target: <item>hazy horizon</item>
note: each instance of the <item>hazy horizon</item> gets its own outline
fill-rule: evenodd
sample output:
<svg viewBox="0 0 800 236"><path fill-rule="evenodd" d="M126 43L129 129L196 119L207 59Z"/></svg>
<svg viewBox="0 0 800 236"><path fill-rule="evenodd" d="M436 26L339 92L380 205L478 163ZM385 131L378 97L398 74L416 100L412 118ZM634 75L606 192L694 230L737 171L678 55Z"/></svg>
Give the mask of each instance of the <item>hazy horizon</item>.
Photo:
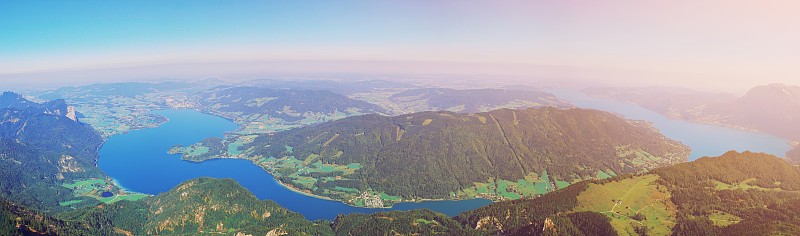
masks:
<svg viewBox="0 0 800 236"><path fill-rule="evenodd" d="M775 83L798 84L800 72L800 31L800 23L792 20L800 5L792 1L774 1L767 3L752 3L744 1L673 1L666 3L615 0L587 3L576 1L505 1L501 4L480 1L398 2L346 1L336 3L303 1L281 2L246 1L239 4L227 4L211 1L194 1L187 3L85 1L81 2L3 2L0 6L0 65L0 83L6 87L33 87L138 80L221 78L231 80L266 78L274 75L333 74L404 75L492 75L525 77L535 80L587 81L620 86L674 86L705 90L740 92L754 86Z"/></svg>

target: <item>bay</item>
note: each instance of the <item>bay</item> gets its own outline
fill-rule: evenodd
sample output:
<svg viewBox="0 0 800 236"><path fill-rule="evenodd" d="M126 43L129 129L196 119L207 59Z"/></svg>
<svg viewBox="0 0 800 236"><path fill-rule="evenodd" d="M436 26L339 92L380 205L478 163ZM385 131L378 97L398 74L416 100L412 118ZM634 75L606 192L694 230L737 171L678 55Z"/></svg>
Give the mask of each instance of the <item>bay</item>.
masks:
<svg viewBox="0 0 800 236"><path fill-rule="evenodd" d="M192 110L160 110L153 113L166 117L170 120L158 127L134 131L110 137L101 147L98 167L115 180L124 188L131 191L155 195L168 191L184 181L200 177L229 178L234 179L260 199L270 199L291 210L300 213L310 220L323 219L333 220L338 214L361 213L371 213L392 210L429 209L452 216L487 205L492 202L485 199L476 199L453 201L427 201L415 203L399 203L390 208L363 208L350 206L341 202L322 199L295 192L279 184L269 173L247 160L235 159L217 159L196 163L181 160L179 155L167 154L168 149L176 144L190 145L208 137L223 137L224 133L236 130L238 126L226 119Z"/></svg>

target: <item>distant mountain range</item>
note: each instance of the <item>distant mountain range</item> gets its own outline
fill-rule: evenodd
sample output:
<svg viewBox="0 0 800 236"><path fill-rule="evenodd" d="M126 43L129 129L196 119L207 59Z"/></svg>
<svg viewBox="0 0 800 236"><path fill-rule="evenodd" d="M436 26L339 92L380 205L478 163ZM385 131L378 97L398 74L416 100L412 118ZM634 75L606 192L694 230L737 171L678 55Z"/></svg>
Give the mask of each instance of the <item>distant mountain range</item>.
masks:
<svg viewBox="0 0 800 236"><path fill-rule="evenodd" d="M721 125L760 131L793 140L800 140L800 126L794 124L800 123L800 87L781 84L772 84L753 88L740 98L729 94L712 94L683 89L658 87L642 88L590 88L583 91L593 96L604 97L637 104L641 106L658 112L672 118L688 120L703 123Z"/></svg>
<svg viewBox="0 0 800 236"><path fill-rule="evenodd" d="M732 102L717 104L711 104L706 108L707 114L719 115L723 117L723 122L751 127L761 131L781 137L793 140L800 140L800 119L800 86L789 86L781 84L771 84L773 85L760 86L753 88L743 96Z"/></svg>
<svg viewBox="0 0 800 236"><path fill-rule="evenodd" d="M701 123L725 126L753 131L758 131L795 141L800 141L800 116L800 86L793 86L781 84L771 84L763 86L754 87L743 96L739 97L727 94L710 94L684 89L656 87L646 88L595 88L583 90L588 94L598 97L604 97L637 104L641 106L658 112L671 118L687 120ZM800 162L800 150L793 150L786 157Z"/></svg>
<svg viewBox="0 0 800 236"><path fill-rule="evenodd" d="M404 83L382 80L368 80L346 81L324 80L317 79L301 80L295 80L263 79L261 80L254 80L243 82L238 86L247 87L256 87L276 89L303 90L325 90L340 94L347 96L354 94L374 91L379 90L405 90L417 88L417 86Z"/></svg>

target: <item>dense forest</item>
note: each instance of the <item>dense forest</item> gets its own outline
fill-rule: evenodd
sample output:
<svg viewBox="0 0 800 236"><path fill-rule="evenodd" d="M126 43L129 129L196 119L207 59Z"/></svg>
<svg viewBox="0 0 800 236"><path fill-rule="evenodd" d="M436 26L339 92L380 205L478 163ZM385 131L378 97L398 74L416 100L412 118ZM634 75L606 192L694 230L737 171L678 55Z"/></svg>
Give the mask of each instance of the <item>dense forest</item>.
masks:
<svg viewBox="0 0 800 236"><path fill-rule="evenodd" d="M297 235L332 235L328 222L312 222L305 219L302 215L288 210L269 200L260 201L247 190L231 179L199 178L182 183L171 190L154 197L137 202L122 202L79 210L65 215L66 219L79 222L85 222L99 228L112 229L119 233L127 232L136 235L153 235L157 234L174 235L205 235L243 233L253 235L266 235L270 233Z"/></svg>
<svg viewBox="0 0 800 236"><path fill-rule="evenodd" d="M673 232L677 235L795 235L800 234L800 167L789 164L783 159L761 153L742 153L730 152L718 158L702 158L695 161L652 171L662 177L659 181L672 192L672 201L679 206L677 218L677 226ZM738 222L725 227L719 227L706 216L720 212L735 216Z"/></svg>
<svg viewBox="0 0 800 236"><path fill-rule="evenodd" d="M441 198L450 196L452 192L471 187L476 183L497 179L516 181L534 173L541 175L549 174L548 182L564 181L568 183L584 179L593 179L601 171L617 173L639 173L654 168L686 161L690 148L665 137L646 123L625 120L613 114L594 110L576 109L539 108L522 110L505 109L473 114L459 114L448 112L424 112L392 117L364 115L268 135L261 135L240 149L249 151L248 155L280 158L288 155L310 164L317 161L327 164L343 165L357 163L364 167L347 177L351 179L326 184L362 189L369 188L406 198Z"/></svg>
<svg viewBox="0 0 800 236"><path fill-rule="evenodd" d="M719 157L705 157L696 161L652 170L649 174L659 177L645 188L640 180L627 191L633 195L640 193L641 199L631 199L628 194L614 200L614 206L623 205L627 202L642 201L642 204L656 204L663 200L652 198L659 191L667 190L670 202L656 207L668 206L664 209L653 209L647 213L626 215L623 209L614 213L596 210L593 214L601 217L581 217L585 222L571 221L569 215L580 213L581 206L592 202L587 195L597 198L603 197L592 193L592 186L613 190L615 184L630 180L642 179L643 175L627 175L604 180L585 181L539 198L497 203L459 215L455 219L470 226L483 229L489 233L515 234L528 229L535 229L539 232L525 231L525 234L541 234L547 221L551 222L559 235L577 235L572 227L576 226L579 231L590 228L593 236L605 232L621 232L648 235L670 234L675 235L797 235L800 231L800 191L800 169L780 158L765 154L729 152ZM675 220L674 227L667 227L668 231L656 231L660 225ZM608 220L615 221L613 231L609 231ZM631 227L632 231L626 231L628 224L642 227ZM658 211L669 213L665 215L650 214Z"/></svg>
<svg viewBox="0 0 800 236"><path fill-rule="evenodd" d="M800 163L800 146L796 146L798 147L795 147L786 154L786 158L796 163Z"/></svg>
<svg viewBox="0 0 800 236"><path fill-rule="evenodd" d="M382 212L371 214L361 214L339 215L331 226L337 235L345 236L350 235L386 235L390 234L411 235L482 235L482 232L473 229L465 226L441 213L426 210L398 211Z"/></svg>

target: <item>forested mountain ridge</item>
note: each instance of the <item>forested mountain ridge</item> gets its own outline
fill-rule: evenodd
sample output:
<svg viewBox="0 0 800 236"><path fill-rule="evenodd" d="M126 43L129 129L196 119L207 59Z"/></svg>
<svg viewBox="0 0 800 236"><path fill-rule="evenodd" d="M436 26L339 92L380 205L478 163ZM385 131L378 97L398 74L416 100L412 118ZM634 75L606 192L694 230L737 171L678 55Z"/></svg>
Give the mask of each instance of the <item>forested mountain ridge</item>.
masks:
<svg viewBox="0 0 800 236"><path fill-rule="evenodd" d="M644 122L625 120L613 114L594 110L574 109L541 108L522 110L503 109L485 113L463 114L448 112L424 112L392 117L376 115L363 115L272 134L246 137L249 142L233 143L229 140L210 139L197 146L188 147L212 150L204 155L192 156L190 150L172 150L184 153L184 159L199 161L209 158L230 156L231 144L240 157L249 159L268 170L284 183L300 190L345 201L351 204L378 207L399 201L426 198L474 198L511 199L536 196L584 179L604 178L619 174L643 172L653 168L686 161L690 148L668 139Z"/></svg>
<svg viewBox="0 0 800 236"><path fill-rule="evenodd" d="M56 217L50 214L35 211L25 207L4 201L0 201L0 234L9 235L221 235L334 235L328 222L310 222L301 215L290 211L269 200L259 200L248 191L231 179L198 178L184 182L168 192L136 202L127 201L91 206L60 214Z"/></svg>
<svg viewBox="0 0 800 236"><path fill-rule="evenodd" d="M461 214L454 218L463 223L490 233L530 235L637 235L795 235L800 233L800 204L800 167L788 163L783 159L766 154L745 152L739 153L731 151L719 157L705 157L692 162L656 169L644 175L627 175L599 181L585 181L536 199L501 202ZM587 218L573 218L572 214L592 214L595 219L586 223ZM583 234L573 233L582 230Z"/></svg>
<svg viewBox="0 0 800 236"><path fill-rule="evenodd" d="M16 203L29 205L42 210L56 210L64 208L57 203L63 200L72 198L72 191L59 185L74 180L88 178L103 178L101 171L95 167L97 156L97 150L102 141L100 135L89 126L77 121L73 112L62 99L40 104L29 101L14 93L4 93L0 98L0 168L0 198L13 199Z"/></svg>
<svg viewBox="0 0 800 236"><path fill-rule="evenodd" d="M333 233L328 223L307 221L301 214L292 212L269 200L259 200L246 189L231 179L196 178L180 184L168 192L137 202L122 202L79 210L65 215L67 220L96 224L95 227L114 234L153 235L275 235L332 235Z"/></svg>
<svg viewBox="0 0 800 236"><path fill-rule="evenodd" d="M20 95L12 92L4 92L0 97L0 109L8 109L21 112L38 113L48 114L58 116L65 116L73 121L77 121L77 115L72 107L68 106L62 98L44 103L38 103L27 100Z"/></svg>
<svg viewBox="0 0 800 236"><path fill-rule="evenodd" d="M387 235L391 234L402 235L459 235L463 236L470 235L484 235L484 232L467 227L441 213L436 212L426 209L421 210L380 212L371 214L359 214L339 215L331 225L336 234L341 236L354 235Z"/></svg>

